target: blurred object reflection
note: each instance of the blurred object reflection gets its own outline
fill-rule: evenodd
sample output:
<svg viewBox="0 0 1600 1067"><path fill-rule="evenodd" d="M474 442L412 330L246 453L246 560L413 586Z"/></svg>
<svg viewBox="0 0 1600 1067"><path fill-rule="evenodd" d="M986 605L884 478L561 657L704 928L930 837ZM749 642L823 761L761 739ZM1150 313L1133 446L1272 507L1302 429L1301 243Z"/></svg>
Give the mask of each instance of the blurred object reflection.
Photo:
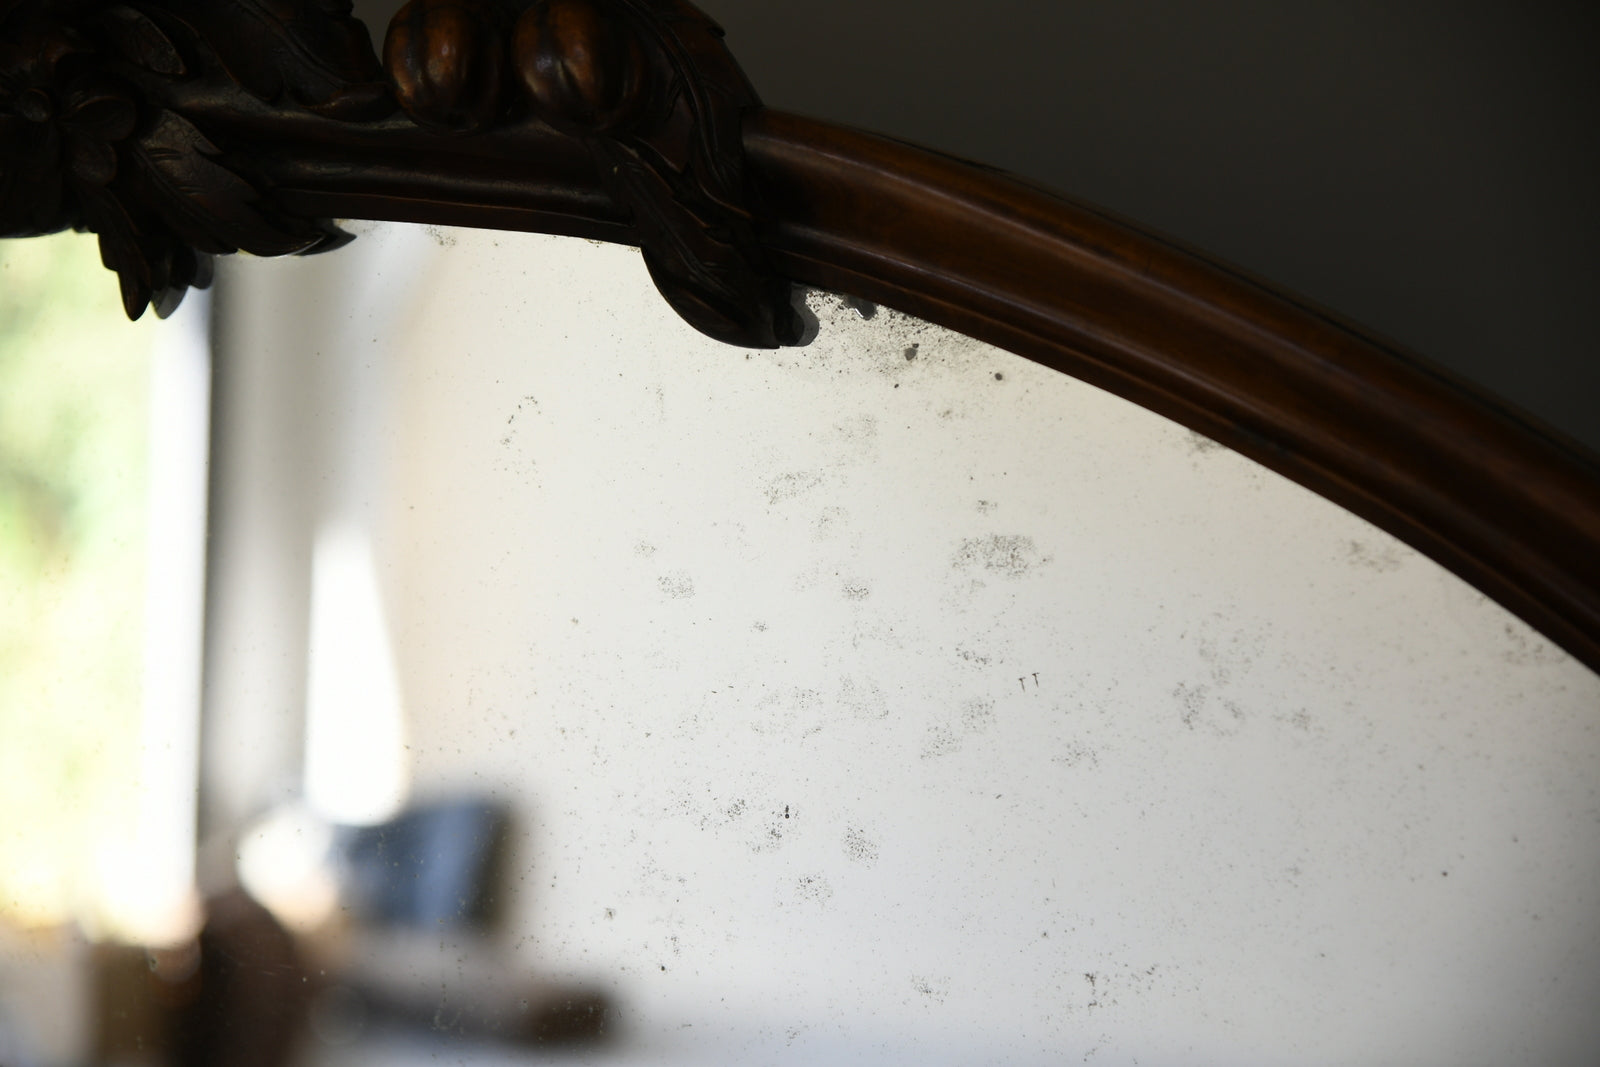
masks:
<svg viewBox="0 0 1600 1067"><path fill-rule="evenodd" d="M500 881L509 816L502 806L483 801L465 800L435 803L411 809L390 822L368 827L351 827L340 831L335 848L345 904L354 920L373 927L418 929L431 932L459 927L484 928L491 926L497 885Z"/></svg>
<svg viewBox="0 0 1600 1067"><path fill-rule="evenodd" d="M322 944L322 963L337 981L320 1002L325 1027L337 1034L349 1032L353 1020L378 1020L512 1044L545 1045L591 1042L605 1036L613 1016L604 994L528 973L526 959L506 951L499 905L506 876L506 840L511 830L511 813L501 804L471 798L435 802L412 808L386 824L340 829L331 848L343 902L340 935Z"/></svg>
<svg viewBox="0 0 1600 1067"><path fill-rule="evenodd" d="M199 670L205 535L209 387L208 300L197 292L167 321L127 322L91 234L65 234L0 244L0 632L0 1064L51 1067L87 1063L109 1027L102 994L115 960L131 955L144 967L145 945L164 951L192 940L201 920L194 879Z"/></svg>
<svg viewBox="0 0 1600 1067"><path fill-rule="evenodd" d="M1599 1040L1600 917L1591 904L1600 865L1600 681L1476 593L1379 532L1198 436L1007 354L860 300L805 293L819 335L806 350L745 354L702 342L662 307L633 251L519 236L373 226L342 258L234 265L252 277L223 321L219 492L208 647L202 929L121 946L26 912L35 929L5 930L0 1063L326 1067L535 1064L1194 1062L1586 1062ZM126 850L96 871L105 883L134 884L139 852ZM128 734L105 731L107 753L127 756ZM23 789L37 813L63 791Z"/></svg>
<svg viewBox="0 0 1600 1067"><path fill-rule="evenodd" d="M321 529L348 521L364 536L399 688L408 796L485 798L509 813L504 886L492 929L348 926L319 942L336 982L316 1048L329 1065L539 1062L527 1049L466 1039L508 1026L533 980L603 991L615 1006L614 1040L583 1061L620 1063L1501 1062L1581 1062L1600 1039L1590 994L1600 976L1600 918L1589 903L1599 871L1600 681L1478 594L1383 533L1201 437L1077 382L914 318L828 293L803 294L818 335L806 349L745 353L702 341L662 306L635 251L527 235L373 225L351 248L364 262L242 263L263 303L242 319L235 345L285 380L270 439L309 445L274 475L313 502L298 517L282 492L254 514L283 527L276 551L308 575ZM428 1027L394 1027L378 1004L384 979L430 991L399 1013ZM216 674L274 685L273 707L294 706L294 684L247 660Z"/></svg>
<svg viewBox="0 0 1600 1067"><path fill-rule="evenodd" d="M513 824L505 806L486 799L458 798L415 805L388 822L364 826L331 826L297 805L272 814L243 836L238 860L241 883L276 915L275 928L294 931L294 953L305 958L311 993L306 1019L314 1047L345 1048L381 1031L397 1038L407 1033L441 1032L504 1045L548 1046L591 1042L604 1037L615 1016L608 997L597 991L529 972L526 958L507 951L498 906L506 878L506 840ZM205 1010L227 1013L230 1002L213 1000Z"/></svg>
<svg viewBox="0 0 1600 1067"><path fill-rule="evenodd" d="M354 524L334 522L318 530L312 560L311 621L307 698L304 786L307 803L326 819L344 823L376 823L394 816L404 802L407 790L403 713L398 680L370 543L364 531Z"/></svg>
<svg viewBox="0 0 1600 1067"><path fill-rule="evenodd" d="M312 989L293 938L266 909L240 890L209 901L205 925L198 940L195 963L166 977L155 968L153 982L166 986L163 999L176 1004L167 1025L171 1028L171 1067L281 1067L289 1063L303 1032Z"/></svg>
<svg viewBox="0 0 1600 1067"><path fill-rule="evenodd" d="M243 833L237 847L237 875L241 886L291 929L302 933L314 930L329 922L339 908L339 888L329 860L335 830L303 805L287 805L266 816Z"/></svg>

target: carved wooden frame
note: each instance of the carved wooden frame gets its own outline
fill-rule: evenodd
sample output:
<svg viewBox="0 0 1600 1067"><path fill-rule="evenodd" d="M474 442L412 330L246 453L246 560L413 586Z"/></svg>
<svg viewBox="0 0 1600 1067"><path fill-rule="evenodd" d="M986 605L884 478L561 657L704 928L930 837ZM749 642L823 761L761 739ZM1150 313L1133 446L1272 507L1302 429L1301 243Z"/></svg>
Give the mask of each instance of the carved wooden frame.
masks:
<svg viewBox="0 0 1600 1067"><path fill-rule="evenodd" d="M893 141L764 109L722 43L719 28L684 0L412 0L389 26L381 61L347 0L0 0L0 234L25 235L74 227L96 231L130 315L171 310L187 287L208 283L210 255L242 250L264 255L325 251L348 240L328 218L366 218L538 231L639 245L662 295L696 328L728 342L769 348L799 338L787 288L795 281L868 297L991 342L1107 389L1218 440L1374 522L1470 581L1595 669L1600 669L1600 460L1424 361L1259 282L1112 218L984 168Z"/></svg>

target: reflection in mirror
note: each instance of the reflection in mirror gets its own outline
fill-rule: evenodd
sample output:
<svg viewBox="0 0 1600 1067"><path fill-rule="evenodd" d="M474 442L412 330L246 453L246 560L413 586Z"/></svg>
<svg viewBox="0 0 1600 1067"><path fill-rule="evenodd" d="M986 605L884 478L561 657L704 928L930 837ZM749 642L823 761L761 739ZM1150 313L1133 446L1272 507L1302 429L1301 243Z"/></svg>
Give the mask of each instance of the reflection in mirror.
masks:
<svg viewBox="0 0 1600 1067"><path fill-rule="evenodd" d="M117 946L178 944L194 933L195 804L209 378L204 294L196 294L170 321L127 323L92 236L68 233L0 246L0 620L0 1065L98 1062L92 1020L98 1009L97 976L144 955Z"/></svg>
<svg viewBox="0 0 1600 1067"><path fill-rule="evenodd" d="M661 305L634 250L535 236L372 225L338 258L240 263L224 281L202 785L202 884L212 902L195 963L159 956L179 979L161 989L188 1033L166 1039L173 1062L219 1062L244 1033L302 1065L596 1063L1508 1062L1580 1062L1600 1040L1592 1006L1600 965L1599 679L1460 581L1359 519L1164 419L998 350L889 310L823 293L805 294L817 336L807 348L750 353L704 341Z"/></svg>

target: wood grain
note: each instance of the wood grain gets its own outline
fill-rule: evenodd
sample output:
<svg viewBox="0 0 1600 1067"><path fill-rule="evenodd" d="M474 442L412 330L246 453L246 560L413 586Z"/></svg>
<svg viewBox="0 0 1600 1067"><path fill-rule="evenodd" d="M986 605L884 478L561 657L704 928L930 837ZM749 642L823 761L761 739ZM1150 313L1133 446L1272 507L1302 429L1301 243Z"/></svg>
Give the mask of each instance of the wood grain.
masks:
<svg viewBox="0 0 1600 1067"><path fill-rule="evenodd" d="M1364 335L1325 312L1115 219L976 166L869 135L766 111L750 118L746 139L768 224L762 233L780 266L809 282L869 297L987 340L1113 392L1207 435L1345 506L1443 564L1540 629L1589 665L1600 670L1600 464L1594 456L1412 354Z"/></svg>
<svg viewBox="0 0 1600 1067"><path fill-rule="evenodd" d="M391 83L383 83L364 32L337 0L130 1L77 26L62 21L70 6L35 0L0 5L0 138L11 162L0 170L0 231L23 234L82 224L99 230L107 264L120 272L129 311L169 307L186 286L207 280L207 254L241 248L265 254L327 249L340 239L324 218L357 217L537 231L640 244L663 295L689 320L713 335L761 346L792 340L784 278L874 299L990 342L1107 389L1219 441L1358 513L1464 577L1595 669L1600 669L1600 459L1434 366L1269 286L1121 221L982 167L880 137L761 109L710 20L680 0L416 0L390 37ZM442 59L459 46L509 54Z"/></svg>
<svg viewBox="0 0 1600 1067"><path fill-rule="evenodd" d="M1600 461L1586 450L1427 362L1263 283L1121 221L983 167L880 137L764 109L749 114L744 130L760 238L777 266L796 281L874 299L990 342L1118 394L1218 441L1344 506L1454 571L1600 671ZM567 183L518 185L508 163L533 156L544 134L532 127L503 131L494 152L473 162L440 160L427 175L397 176L381 196L365 193L370 176L346 164L320 176L310 157L281 172L285 194L303 211L532 230L627 241L627 223L581 187L581 162L568 160Z"/></svg>

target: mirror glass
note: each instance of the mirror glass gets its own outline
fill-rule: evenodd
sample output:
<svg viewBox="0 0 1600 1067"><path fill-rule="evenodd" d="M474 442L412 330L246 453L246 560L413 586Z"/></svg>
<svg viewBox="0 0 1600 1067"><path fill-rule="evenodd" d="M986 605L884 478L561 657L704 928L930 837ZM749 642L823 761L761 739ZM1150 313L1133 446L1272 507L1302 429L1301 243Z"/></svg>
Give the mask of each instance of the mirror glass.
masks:
<svg viewBox="0 0 1600 1067"><path fill-rule="evenodd" d="M170 940L191 923L187 904L194 879L196 738L204 567L208 381L205 293L196 294L168 321L128 322L93 235L67 234L0 242L0 742L0 1065L94 1063L95 976L102 944Z"/></svg>
<svg viewBox="0 0 1600 1067"><path fill-rule="evenodd" d="M148 956L173 1009L217 1042L284 1032L285 1062L324 1065L587 1063L1580 1062L1599 1042L1600 680L1484 597L1389 536L1223 447L1110 395L905 314L825 292L802 293L816 337L803 349L745 352L699 338L659 301L635 250L540 236L367 224L352 247L315 260L236 263L221 289L199 867L209 933ZM256 966L220 979L206 962L224 949Z"/></svg>

